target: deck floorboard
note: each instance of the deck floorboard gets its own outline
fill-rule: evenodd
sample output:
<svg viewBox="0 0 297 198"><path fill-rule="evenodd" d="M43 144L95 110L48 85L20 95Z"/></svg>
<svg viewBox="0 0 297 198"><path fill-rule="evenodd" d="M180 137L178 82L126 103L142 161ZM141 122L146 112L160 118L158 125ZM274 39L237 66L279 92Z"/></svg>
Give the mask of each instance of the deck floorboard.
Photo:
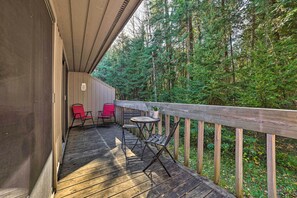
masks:
<svg viewBox="0 0 297 198"><path fill-rule="evenodd" d="M215 185L210 181L197 175L175 163L164 155L161 159L173 177L169 177L159 163L154 163L145 173L141 170L148 164L152 158L152 153L146 149L143 161L141 158L141 148L137 147L131 152L131 144L127 150L127 159L121 148L121 128L116 125L112 125L107 127L89 128L81 129L75 128L70 131L64 157L59 176L59 180L55 197L57 198L66 197L234 197L233 195ZM133 134L127 134L128 137L133 137Z"/></svg>

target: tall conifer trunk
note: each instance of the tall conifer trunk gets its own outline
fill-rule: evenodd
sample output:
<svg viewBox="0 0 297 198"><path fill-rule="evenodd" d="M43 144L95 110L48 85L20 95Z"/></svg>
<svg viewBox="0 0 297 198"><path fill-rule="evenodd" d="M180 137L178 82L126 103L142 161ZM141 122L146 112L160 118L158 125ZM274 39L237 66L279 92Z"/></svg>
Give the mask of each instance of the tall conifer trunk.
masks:
<svg viewBox="0 0 297 198"><path fill-rule="evenodd" d="M192 11L190 3L191 3L190 0L187 0L186 4L187 6L187 10L186 8L187 14L187 31L188 35L187 40L187 76L187 87L189 90L190 73L190 67L192 63L193 49L193 43L194 37L193 33L192 16Z"/></svg>

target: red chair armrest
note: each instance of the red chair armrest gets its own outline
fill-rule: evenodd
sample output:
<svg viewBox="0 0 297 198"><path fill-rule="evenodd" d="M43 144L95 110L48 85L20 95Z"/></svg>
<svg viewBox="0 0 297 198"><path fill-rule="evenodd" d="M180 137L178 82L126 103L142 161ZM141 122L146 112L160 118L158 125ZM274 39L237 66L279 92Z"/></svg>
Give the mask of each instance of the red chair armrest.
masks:
<svg viewBox="0 0 297 198"><path fill-rule="evenodd" d="M87 117L88 113L89 114L93 117L92 115L92 111L87 111L85 112Z"/></svg>

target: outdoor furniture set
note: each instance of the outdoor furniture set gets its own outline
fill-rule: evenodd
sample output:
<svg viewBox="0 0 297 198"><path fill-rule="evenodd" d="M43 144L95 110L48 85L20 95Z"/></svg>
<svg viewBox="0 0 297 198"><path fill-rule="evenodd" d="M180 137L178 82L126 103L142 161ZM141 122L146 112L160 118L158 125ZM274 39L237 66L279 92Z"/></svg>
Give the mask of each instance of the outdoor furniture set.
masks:
<svg viewBox="0 0 297 198"><path fill-rule="evenodd" d="M122 126L122 148L125 155L127 159L127 155L126 153L127 141L125 131L134 128L138 128L138 136L133 139L128 140L135 140L131 149L132 151L136 146L136 145L140 144L142 148L141 161L143 158L144 152L147 147L154 155L151 161L143 170L145 172L154 162L158 161L165 170L169 177L172 177L163 163L160 159L160 157L164 151L168 153L171 159L176 163L175 159L173 157L168 150L167 147L176 130L176 129L179 124L180 120L179 120L172 125L170 131L168 135L164 134L163 135L157 134L152 133L154 127L160 120L159 118L155 118L146 116L140 116L140 111L134 111L130 112L123 112L124 122ZM151 146L153 146L157 149L156 153ZM130 120L130 123L125 122ZM135 124L131 124L131 122L134 123ZM141 144L144 143L144 146Z"/></svg>
<svg viewBox="0 0 297 198"><path fill-rule="evenodd" d="M172 125L170 131L168 135L164 134L163 135L157 134L152 133L154 126L161 120L155 117L141 116L141 112L137 110L133 110L125 111L124 109L123 114L122 137L122 142L121 147L127 159L127 145L133 145L131 149L132 151L138 145L140 145L142 149L141 160L143 160L143 156L146 148L151 151L154 155L151 161L143 170L145 172L154 162L158 161L165 170L168 175L171 176L165 166L160 159L160 157L163 152L167 152L172 160L176 162L168 150L167 147L176 130L176 129L179 124L180 120L179 120ZM85 111L83 104L72 104L73 118L72 123L70 129L72 128L75 120L79 120L82 124L78 126L84 127L85 122L88 120L92 120L94 126L93 116L91 111ZM103 107L103 111L98 111L97 121L97 125L99 125L99 119L101 119L104 124L106 120L110 120L114 119L114 122L116 122L115 113L115 105L111 103L106 103ZM138 136L135 138L127 138L125 134L126 131L131 131L131 129L138 129ZM153 146L157 149L156 153L151 146Z"/></svg>
<svg viewBox="0 0 297 198"><path fill-rule="evenodd" d="M84 108L83 104L76 103L78 104L73 104L72 107L73 116L72 123L70 127L70 129L72 128L75 120L79 120L81 123L81 125L78 125L84 127L86 120L92 120L94 126L95 124L93 118L92 111L85 111ZM114 120L114 122L116 121L115 114L115 105L111 103L106 103L103 105L103 109L102 111L98 111L97 121L97 125L99 125L99 120L102 119L103 124L104 124L106 120Z"/></svg>

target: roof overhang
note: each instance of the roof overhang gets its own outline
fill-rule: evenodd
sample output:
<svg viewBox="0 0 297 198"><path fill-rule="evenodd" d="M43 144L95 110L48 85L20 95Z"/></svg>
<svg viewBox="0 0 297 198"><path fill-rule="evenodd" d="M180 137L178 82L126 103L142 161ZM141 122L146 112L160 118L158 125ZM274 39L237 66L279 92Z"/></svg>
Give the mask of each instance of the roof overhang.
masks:
<svg viewBox="0 0 297 198"><path fill-rule="evenodd" d="M53 2L56 14L56 20L64 45L65 53L68 64L69 71L84 72L91 73L95 68L116 37L123 28L134 12L140 4L142 0L53 0Z"/></svg>

